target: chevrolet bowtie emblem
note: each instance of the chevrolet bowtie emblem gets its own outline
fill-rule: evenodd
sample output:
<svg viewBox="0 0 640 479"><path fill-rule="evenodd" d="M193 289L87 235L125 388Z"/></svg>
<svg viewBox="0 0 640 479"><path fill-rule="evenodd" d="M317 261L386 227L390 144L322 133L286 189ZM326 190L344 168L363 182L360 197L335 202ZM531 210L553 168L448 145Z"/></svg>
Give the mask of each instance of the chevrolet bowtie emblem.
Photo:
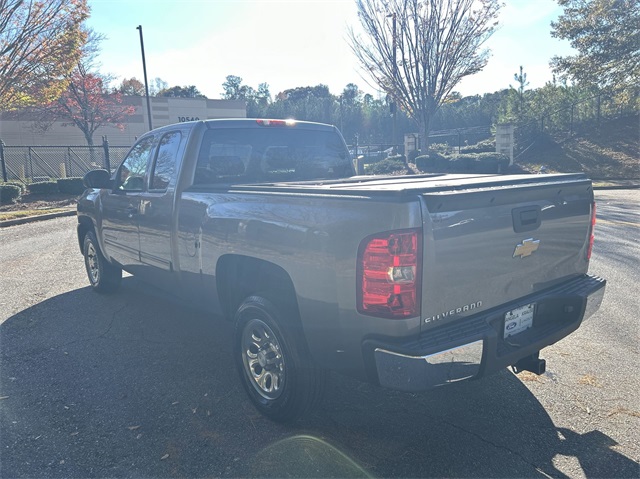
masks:
<svg viewBox="0 0 640 479"><path fill-rule="evenodd" d="M529 256L538 249L540 244L540 240L535 240L532 238L524 240L521 244L517 245L513 254L513 258L518 257L523 258Z"/></svg>

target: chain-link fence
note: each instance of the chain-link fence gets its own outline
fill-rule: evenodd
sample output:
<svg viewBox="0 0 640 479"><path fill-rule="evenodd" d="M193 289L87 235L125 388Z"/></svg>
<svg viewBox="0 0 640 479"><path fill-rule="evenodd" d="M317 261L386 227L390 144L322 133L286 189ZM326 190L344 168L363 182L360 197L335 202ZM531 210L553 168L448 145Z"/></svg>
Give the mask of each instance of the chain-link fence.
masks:
<svg viewBox="0 0 640 479"><path fill-rule="evenodd" d="M522 154L535 144L538 139L544 134L550 135L557 141L561 141L600 125L603 120L608 120L637 114L640 108L639 88L631 88L613 95L601 94L572 103L562 108L547 112L538 119L516 126L515 133L515 151L517 156Z"/></svg>
<svg viewBox="0 0 640 479"><path fill-rule="evenodd" d="M0 141L0 161L2 169L2 180L7 181L15 180L27 183L70 177L79 177L94 169L105 169L112 171L118 166L128 151L130 147L126 146L110 146L106 140L101 145L93 146L18 146L6 145Z"/></svg>
<svg viewBox="0 0 640 479"><path fill-rule="evenodd" d="M450 154L461 153L463 148L473 145L493 137L491 126L486 126L472 127L450 130L434 131L430 132L429 139L430 145L438 145L438 149L445 151Z"/></svg>
<svg viewBox="0 0 640 479"><path fill-rule="evenodd" d="M450 153L459 153L465 147L493 137L491 126L481 126L447 130L431 131L429 135L429 141L430 145L437 145L438 149ZM389 144L363 144L361 145L348 145L350 151L353 157L362 156L366 159L379 160L383 159L392 154L393 145ZM405 135L407 138L406 145L409 151L421 148L422 142L421 135L417 133ZM403 147L398 149L398 153L406 153Z"/></svg>

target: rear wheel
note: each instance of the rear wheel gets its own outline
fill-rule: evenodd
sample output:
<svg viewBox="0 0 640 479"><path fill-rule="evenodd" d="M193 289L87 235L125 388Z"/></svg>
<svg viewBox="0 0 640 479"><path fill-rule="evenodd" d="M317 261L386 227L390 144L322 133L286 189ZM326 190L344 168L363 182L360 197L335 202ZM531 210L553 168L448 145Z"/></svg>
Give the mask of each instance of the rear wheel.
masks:
<svg viewBox="0 0 640 479"><path fill-rule="evenodd" d="M102 254L98 245L97 240L93 231L88 231L84 239L83 250L86 270L91 286L96 292L103 293L108 293L116 291L120 285L122 277L122 269L109 263Z"/></svg>
<svg viewBox="0 0 640 479"><path fill-rule="evenodd" d="M245 389L256 408L263 414L273 420L285 422L300 418L314 406L321 397L326 375L325 371L314 364L303 341L287 328L281 310L264 297L253 296L246 299L237 310L234 343L234 353L236 365Z"/></svg>

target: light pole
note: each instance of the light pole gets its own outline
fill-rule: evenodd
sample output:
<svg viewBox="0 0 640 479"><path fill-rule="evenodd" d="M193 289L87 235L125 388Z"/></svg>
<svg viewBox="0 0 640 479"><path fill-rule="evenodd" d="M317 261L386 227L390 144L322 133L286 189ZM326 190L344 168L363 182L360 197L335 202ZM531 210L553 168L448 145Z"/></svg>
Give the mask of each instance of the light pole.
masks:
<svg viewBox="0 0 640 479"><path fill-rule="evenodd" d="M150 103L148 83L147 76L145 54L144 48L142 27L140 24L136 29L139 30L142 58L144 78L145 88L147 107L148 120L149 126L149 130L153 130L152 123L151 110Z"/></svg>
<svg viewBox="0 0 640 479"><path fill-rule="evenodd" d="M397 88L396 86L397 78L396 43L396 12L387 15L387 18L392 18L392 48L393 70L393 85L392 100L390 106L392 117L392 143L393 153L397 153L397 142L396 138L397 132L397 111L396 96L395 92Z"/></svg>

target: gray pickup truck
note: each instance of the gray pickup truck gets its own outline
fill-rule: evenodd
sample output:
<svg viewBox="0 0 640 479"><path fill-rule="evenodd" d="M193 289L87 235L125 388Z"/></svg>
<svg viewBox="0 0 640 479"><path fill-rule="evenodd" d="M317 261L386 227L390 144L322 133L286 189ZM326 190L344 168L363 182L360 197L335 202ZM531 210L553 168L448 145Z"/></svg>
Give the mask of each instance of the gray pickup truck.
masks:
<svg viewBox="0 0 640 479"><path fill-rule="evenodd" d="M99 292L112 292L119 286L123 270L234 322L234 358L244 388L259 411L275 420L291 420L304 415L320 396L329 369L398 390L420 391L498 371L506 367L542 374L546 367L538 352L574 331L601 306L606 281L587 274L594 234L595 206L591 181L580 174L554 175L457 175L357 176L343 137L334 126L299 121L238 119L180 123L148 132L137 141L113 176L101 169L85 175L87 189L78 202L78 240L92 288Z"/></svg>

